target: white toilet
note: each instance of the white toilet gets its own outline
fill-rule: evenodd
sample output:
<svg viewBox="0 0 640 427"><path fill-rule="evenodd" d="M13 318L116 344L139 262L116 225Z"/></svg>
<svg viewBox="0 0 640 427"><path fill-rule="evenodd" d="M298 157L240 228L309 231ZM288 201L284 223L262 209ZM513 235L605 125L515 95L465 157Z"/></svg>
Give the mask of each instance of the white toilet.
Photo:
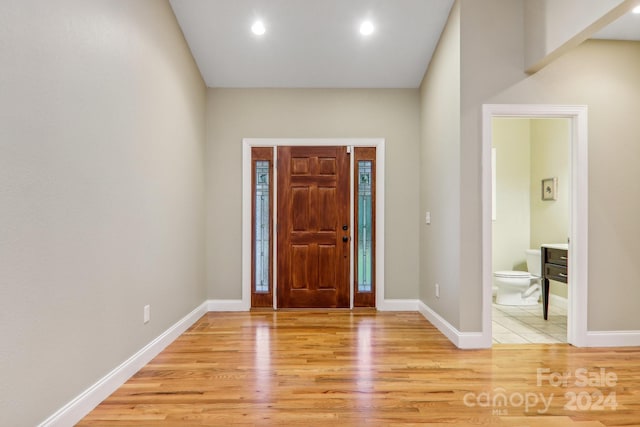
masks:
<svg viewBox="0 0 640 427"><path fill-rule="evenodd" d="M498 271L494 273L494 283L496 290L496 303L502 305L535 305L537 304L541 294L540 278L541 274L541 253L540 249L527 249L525 252L528 271Z"/></svg>

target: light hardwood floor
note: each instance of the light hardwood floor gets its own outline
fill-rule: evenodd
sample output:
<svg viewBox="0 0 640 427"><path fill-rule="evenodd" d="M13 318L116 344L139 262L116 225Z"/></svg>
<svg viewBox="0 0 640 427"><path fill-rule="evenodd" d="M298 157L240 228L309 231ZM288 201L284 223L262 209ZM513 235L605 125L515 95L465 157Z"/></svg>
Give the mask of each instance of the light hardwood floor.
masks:
<svg viewBox="0 0 640 427"><path fill-rule="evenodd" d="M371 311L290 311L286 312L208 313L78 424L82 426L169 426L294 425L318 426L407 425L583 426L640 426L640 348L579 349L565 344L540 345L536 344L514 345L496 344L488 350L458 350L418 313L383 313Z"/></svg>

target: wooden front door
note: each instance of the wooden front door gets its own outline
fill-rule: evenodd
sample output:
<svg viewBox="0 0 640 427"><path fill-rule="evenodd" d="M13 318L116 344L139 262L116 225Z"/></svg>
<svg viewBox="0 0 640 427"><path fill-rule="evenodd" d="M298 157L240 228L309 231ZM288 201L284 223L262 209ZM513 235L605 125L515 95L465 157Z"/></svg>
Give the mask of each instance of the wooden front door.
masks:
<svg viewBox="0 0 640 427"><path fill-rule="evenodd" d="M278 147L278 201L277 214L278 222L277 241L278 251L277 274L277 301L279 308L348 308L350 304L349 297L349 267L350 245L349 241L350 185L350 173L349 156L346 152L346 147Z"/></svg>

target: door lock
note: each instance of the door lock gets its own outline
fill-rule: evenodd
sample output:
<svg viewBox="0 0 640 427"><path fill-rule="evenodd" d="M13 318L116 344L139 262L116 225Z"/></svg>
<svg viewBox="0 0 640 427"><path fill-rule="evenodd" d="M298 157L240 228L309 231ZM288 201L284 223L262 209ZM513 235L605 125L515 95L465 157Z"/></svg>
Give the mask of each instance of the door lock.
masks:
<svg viewBox="0 0 640 427"><path fill-rule="evenodd" d="M349 237L347 236L343 236L342 240L343 242L347 242L349 241Z"/></svg>

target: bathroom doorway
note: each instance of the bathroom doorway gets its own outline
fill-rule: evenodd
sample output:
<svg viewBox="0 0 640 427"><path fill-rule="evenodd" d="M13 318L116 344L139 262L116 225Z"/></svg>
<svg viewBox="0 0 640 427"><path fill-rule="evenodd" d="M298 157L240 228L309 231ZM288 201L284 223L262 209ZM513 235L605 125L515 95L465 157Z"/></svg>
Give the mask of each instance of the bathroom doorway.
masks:
<svg viewBox="0 0 640 427"><path fill-rule="evenodd" d="M493 193L492 224L492 268L493 274L492 339L494 344L567 343L567 284L551 280L547 320L543 315L542 288L541 247L546 244L563 245L567 243L570 230L569 226L570 164L571 120L566 118L494 117L492 121L493 135L492 141Z"/></svg>
<svg viewBox="0 0 640 427"><path fill-rule="evenodd" d="M531 342L544 343L567 342L577 346L583 346L586 340L587 238L587 196L588 192L587 137L587 108L582 106L524 105L484 105L483 110L483 178L483 337L488 346L496 342L524 343ZM551 282L548 320L544 320L542 307L538 300L539 291L524 284L523 294L530 299L535 298L536 304L494 306L494 271L510 272L519 270L521 274L527 275L525 250L548 244L565 244L567 263L570 267L566 285ZM553 194L543 196L543 180L547 185ZM560 142L555 133L564 135L564 142ZM517 338L507 338L512 331ZM494 174L492 157L497 167ZM538 274L543 271L542 262ZM505 182L500 183L500 175Z"/></svg>

